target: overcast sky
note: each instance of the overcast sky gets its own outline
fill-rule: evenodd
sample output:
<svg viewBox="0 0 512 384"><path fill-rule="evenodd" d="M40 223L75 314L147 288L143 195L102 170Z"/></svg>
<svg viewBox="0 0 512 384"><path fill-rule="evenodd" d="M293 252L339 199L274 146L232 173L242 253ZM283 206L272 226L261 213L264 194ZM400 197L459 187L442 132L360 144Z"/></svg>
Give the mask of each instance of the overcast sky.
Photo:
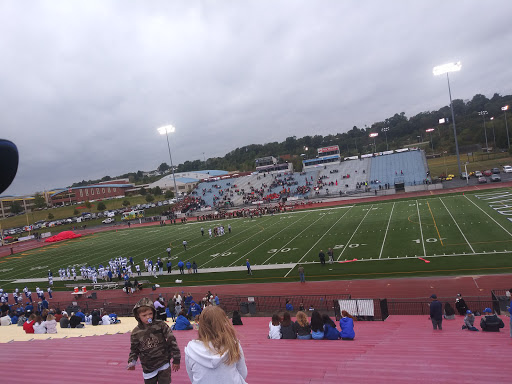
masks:
<svg viewBox="0 0 512 384"><path fill-rule="evenodd" d="M408 116L448 105L447 79L432 76L432 66L462 60L462 71L450 76L453 98L467 99L479 92L491 97L494 92L509 95L512 91L512 29L510 25L512 0L422 0L387 1L335 0L178 1L82 0L44 1L0 0L0 137L14 141L20 150L20 165L16 179L3 195L14 195L67 186L77 181L117 175L131 171L155 169L161 162L169 162L166 140L155 128L172 123L177 131L170 136L174 163L223 155L231 150L244 145L283 140L287 137L344 132L355 126L363 127L402 111Z"/></svg>

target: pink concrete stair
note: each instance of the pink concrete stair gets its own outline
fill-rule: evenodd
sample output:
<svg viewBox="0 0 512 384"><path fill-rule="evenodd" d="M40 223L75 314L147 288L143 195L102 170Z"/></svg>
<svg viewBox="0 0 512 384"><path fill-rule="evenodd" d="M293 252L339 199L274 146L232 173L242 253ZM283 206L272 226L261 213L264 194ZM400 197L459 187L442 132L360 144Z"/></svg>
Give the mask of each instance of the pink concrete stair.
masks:
<svg viewBox="0 0 512 384"><path fill-rule="evenodd" d="M509 367L512 354L512 340L509 335L509 318L502 317L506 325L500 333L469 332L461 330L462 318L443 322L443 331L433 331L427 316L393 316L384 322L356 322L356 341L267 340L268 318L243 318L244 326L237 327L245 354L249 372L247 382L252 383L308 383L312 384L351 383L474 383L481 380L494 383L511 383ZM142 375L139 365L135 372L125 370L129 347L129 334L23 342L14 342L0 345L0 368L8 377L12 373L16 378L17 383L34 383L43 384L71 380L75 383L142 383ZM181 350L198 334L194 331L175 331ZM181 370L173 375L172 383L189 383L184 364Z"/></svg>

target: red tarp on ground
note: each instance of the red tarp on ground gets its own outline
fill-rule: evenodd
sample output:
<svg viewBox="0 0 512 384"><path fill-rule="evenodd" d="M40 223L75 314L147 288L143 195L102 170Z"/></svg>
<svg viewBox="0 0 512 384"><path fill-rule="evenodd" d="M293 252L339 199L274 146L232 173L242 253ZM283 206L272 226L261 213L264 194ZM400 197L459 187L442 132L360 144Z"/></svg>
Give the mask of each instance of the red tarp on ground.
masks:
<svg viewBox="0 0 512 384"><path fill-rule="evenodd" d="M80 234L75 234L74 232L70 231L64 231L54 236L50 237L45 240L45 242L56 242L69 239L77 238L83 236Z"/></svg>

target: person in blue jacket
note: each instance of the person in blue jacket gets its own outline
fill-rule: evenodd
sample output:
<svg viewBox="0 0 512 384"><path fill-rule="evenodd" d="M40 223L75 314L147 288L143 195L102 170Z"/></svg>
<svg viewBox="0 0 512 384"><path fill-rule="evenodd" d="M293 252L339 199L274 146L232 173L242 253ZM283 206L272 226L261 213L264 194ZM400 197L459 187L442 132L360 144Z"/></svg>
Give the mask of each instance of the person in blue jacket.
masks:
<svg viewBox="0 0 512 384"><path fill-rule="evenodd" d="M202 311L200 306L192 300L191 303L191 304L188 310L188 315L193 319L197 316L201 314Z"/></svg>
<svg viewBox="0 0 512 384"><path fill-rule="evenodd" d="M191 261L187 261L186 263L186 267L189 274L192 273L192 269L191 271L192 266L190 262Z"/></svg>
<svg viewBox="0 0 512 384"><path fill-rule="evenodd" d="M174 326L174 330L189 330L193 329L192 325L191 325L189 320L186 318L186 314L184 310L182 310L176 320L176 322Z"/></svg>
<svg viewBox="0 0 512 384"><path fill-rule="evenodd" d="M336 329L336 325L332 320L327 314L322 314L322 318L324 325L324 339L329 340L336 340L340 339L340 332Z"/></svg>
<svg viewBox="0 0 512 384"><path fill-rule="evenodd" d="M293 306L289 301L287 298L286 301L285 307L286 311L293 311Z"/></svg>
<svg viewBox="0 0 512 384"><path fill-rule="evenodd" d="M180 260L178 263L178 266L180 270L180 274L184 274L184 262Z"/></svg>
<svg viewBox="0 0 512 384"><path fill-rule="evenodd" d="M347 311L343 310L342 313L342 317L340 320L340 325L341 331L340 335L343 341L344 340L353 340L355 337L354 326L354 322L353 318Z"/></svg>

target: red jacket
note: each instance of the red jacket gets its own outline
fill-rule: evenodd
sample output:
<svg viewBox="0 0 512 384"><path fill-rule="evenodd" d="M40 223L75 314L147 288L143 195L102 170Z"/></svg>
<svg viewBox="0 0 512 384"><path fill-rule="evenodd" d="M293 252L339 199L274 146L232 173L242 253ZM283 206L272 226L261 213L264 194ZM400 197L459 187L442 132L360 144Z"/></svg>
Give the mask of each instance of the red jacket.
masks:
<svg viewBox="0 0 512 384"><path fill-rule="evenodd" d="M27 334L30 333L34 333L34 327L33 329L34 321L33 319L31 322L27 321L23 324L23 328Z"/></svg>

